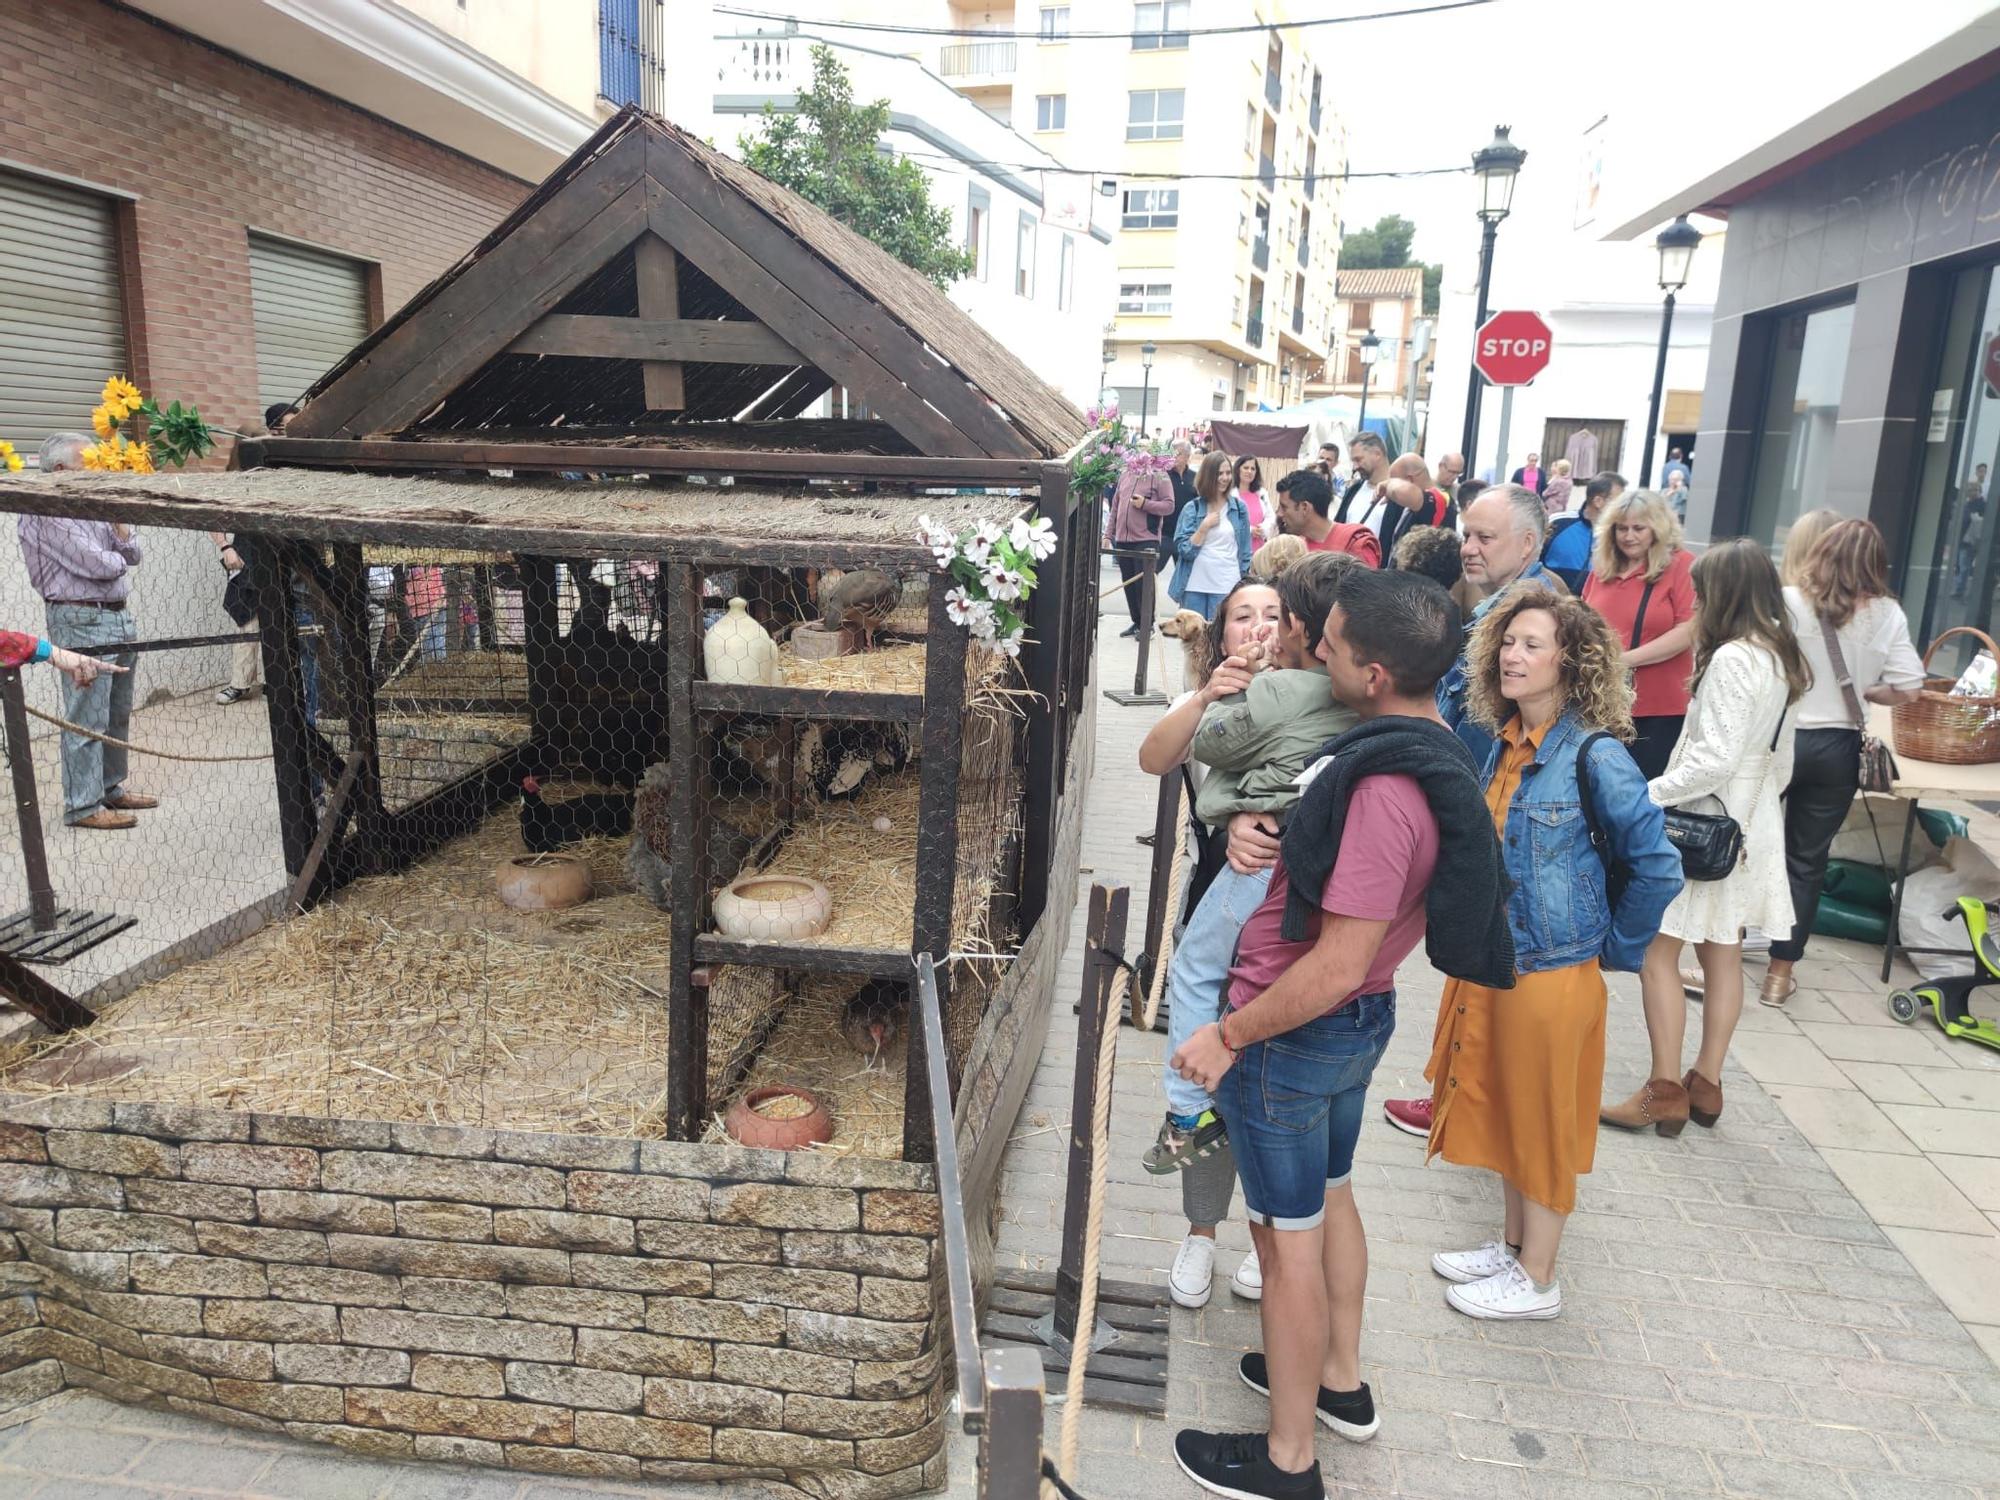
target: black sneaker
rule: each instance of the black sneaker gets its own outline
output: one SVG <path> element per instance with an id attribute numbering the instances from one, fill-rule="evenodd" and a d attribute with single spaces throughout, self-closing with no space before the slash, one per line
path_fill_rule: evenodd
<path id="1" fill-rule="evenodd" d="M 1120 639 L 1136 639 L 1140 632 L 1138 624 L 1133 624 L 1122 630 L 1119 634 Z"/>
<path id="2" fill-rule="evenodd" d="M 1174 1446 L 1176 1460 L 1185 1474 L 1208 1491 L 1237 1500 L 1325 1500 L 1325 1490 L 1317 1460 L 1305 1472 L 1294 1473 L 1278 1469 L 1269 1459 L 1267 1435 L 1260 1433 L 1207 1433 L 1185 1428 L 1176 1435 Z"/>
<path id="3" fill-rule="evenodd" d="M 1354 1442 L 1367 1441 L 1378 1432 L 1380 1424 L 1368 1385 L 1364 1381 L 1356 1391 L 1336 1392 L 1324 1386 L 1318 1387 L 1317 1412 L 1319 1421 L 1342 1437 Z M 1261 1394 L 1269 1395 L 1267 1364 L 1264 1353 L 1252 1352 L 1243 1355 L 1239 1363 L 1239 1374 L 1244 1384 Z"/>

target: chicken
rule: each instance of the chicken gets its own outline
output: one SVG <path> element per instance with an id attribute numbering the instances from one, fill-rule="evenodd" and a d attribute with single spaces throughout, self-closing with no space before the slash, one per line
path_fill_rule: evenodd
<path id="1" fill-rule="evenodd" d="M 831 633 L 848 627 L 858 632 L 861 650 L 871 649 L 873 642 L 873 632 L 885 622 L 900 602 L 901 589 L 896 580 L 882 570 L 866 568 L 840 574 L 820 585 L 821 627 Z"/>
<path id="2" fill-rule="evenodd" d="M 842 1035 L 856 1051 L 865 1055 L 871 1069 L 899 1036 L 908 1005 L 904 986 L 890 980 L 870 979 L 844 1003 L 839 1025 Z"/>
<path id="3" fill-rule="evenodd" d="M 632 828 L 633 798 L 629 793 L 586 793 L 558 802 L 543 801 L 538 780 L 530 774 L 521 780 L 522 800 L 520 814 L 523 843 L 531 853 L 546 853 L 591 836 L 625 834 Z"/>

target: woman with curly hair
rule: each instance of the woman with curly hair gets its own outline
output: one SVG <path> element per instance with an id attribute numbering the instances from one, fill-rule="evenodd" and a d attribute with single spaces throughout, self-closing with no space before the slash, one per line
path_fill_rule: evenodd
<path id="1" fill-rule="evenodd" d="M 1497 735 L 1484 767 L 1485 786 L 1511 886 L 1506 908 L 1515 950 L 1516 984 L 1505 993 L 1453 978 L 1445 986 L 1427 1075 L 1434 1088 L 1429 1154 L 1498 1173 L 1504 1186 L 1503 1234 L 1473 1249 L 1434 1255 L 1451 1307 L 1477 1319 L 1547 1319 L 1562 1310 L 1555 1262 L 1566 1219 L 1575 1207 L 1576 1178 L 1592 1169 L 1605 1056 L 1606 990 L 1602 970 L 1636 970 L 1682 878 L 1679 858 L 1665 838 L 1662 810 L 1645 797 L 1645 780 L 1624 745 L 1632 738 L 1632 696 L 1619 643 L 1599 613 L 1579 600 L 1530 582 L 1505 593 L 1477 625 L 1467 646 L 1468 712 Z"/>

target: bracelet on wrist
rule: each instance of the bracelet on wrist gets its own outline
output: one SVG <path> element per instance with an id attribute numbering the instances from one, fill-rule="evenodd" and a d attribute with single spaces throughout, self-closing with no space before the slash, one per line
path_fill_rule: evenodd
<path id="1" fill-rule="evenodd" d="M 1233 1059 L 1240 1056 L 1240 1048 L 1232 1044 L 1227 1036 L 1226 1023 L 1235 1012 L 1229 1011 L 1219 1018 L 1217 1023 L 1218 1037 Z"/>

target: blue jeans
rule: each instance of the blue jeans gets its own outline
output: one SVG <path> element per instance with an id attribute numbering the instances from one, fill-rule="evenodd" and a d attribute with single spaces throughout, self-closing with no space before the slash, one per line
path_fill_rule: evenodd
<path id="1" fill-rule="evenodd" d="M 1245 1047 L 1222 1081 L 1216 1102 L 1226 1124 L 1243 1187 L 1247 1219 L 1281 1230 L 1309 1230 L 1321 1224 L 1326 1190 L 1349 1182 L 1368 1084 L 1395 1027 L 1394 990 L 1353 997 L 1340 1008 L 1291 1031 Z"/>
<path id="2" fill-rule="evenodd" d="M 1204 620 L 1212 623 L 1225 594 L 1188 590 L 1183 595 L 1179 602 L 1180 607 L 1200 613 Z"/>
<path id="3" fill-rule="evenodd" d="M 128 768 L 127 750 L 66 730 L 62 732 L 60 754 L 64 786 L 64 823 L 75 824 L 121 792 Z M 135 677 L 129 670 L 123 674 L 103 674 L 85 688 L 63 678 L 63 716 L 77 725 L 121 740 L 128 739 Z M 47 634 L 52 643 L 71 649 L 123 644 L 137 638 L 131 610 L 108 610 L 89 605 L 47 603 L 46 610 Z M 102 658 L 129 669 L 136 663 L 136 652 Z"/>
<path id="4" fill-rule="evenodd" d="M 1170 1064 L 1174 1052 L 1191 1034 L 1220 1014 L 1229 969 L 1242 928 L 1268 892 L 1271 870 L 1245 875 L 1226 865 L 1209 886 L 1175 944 L 1167 977 L 1169 1027 L 1164 1078 L 1168 1112 L 1179 1115 L 1197 1115 L 1213 1106 L 1211 1096 L 1198 1085 L 1180 1076 Z"/>

